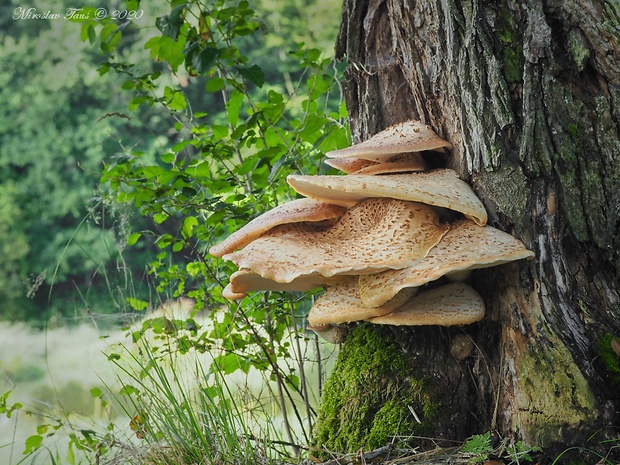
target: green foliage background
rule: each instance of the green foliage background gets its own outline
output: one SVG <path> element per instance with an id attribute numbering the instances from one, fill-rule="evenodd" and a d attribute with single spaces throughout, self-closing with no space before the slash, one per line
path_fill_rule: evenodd
<path id="1" fill-rule="evenodd" d="M 24 6 L 15 0 L 0 8 L 0 25 L 4 31 L 0 45 L 0 104 L 0 249 L 4 253 L 0 268 L 0 318 L 41 324 L 59 319 L 77 321 L 107 313 L 126 316 L 145 307 L 143 302 L 189 294 L 200 302 L 218 303 L 220 283 L 231 270 L 226 264 L 206 265 L 206 247 L 257 214 L 292 196 L 283 180 L 289 171 L 317 172 L 322 151 L 346 144 L 343 106 L 339 106 L 336 77 L 341 70 L 329 61 L 340 13 L 340 1 L 290 1 L 222 2 L 174 2 L 160 5 L 114 2 L 106 9 L 142 9 L 143 17 L 132 22 L 94 19 L 80 23 L 63 20 L 36 21 L 12 19 L 16 8 Z M 37 2 L 37 11 L 63 12 L 74 3 L 59 0 Z M 87 0 L 84 5 L 92 13 L 99 3 Z"/>

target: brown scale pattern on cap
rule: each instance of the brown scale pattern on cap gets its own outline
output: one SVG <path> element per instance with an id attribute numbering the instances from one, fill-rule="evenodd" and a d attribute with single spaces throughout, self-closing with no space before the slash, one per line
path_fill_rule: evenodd
<path id="1" fill-rule="evenodd" d="M 487 213 L 482 203 L 469 185 L 460 179 L 455 171 L 448 169 L 439 169 L 434 171 L 403 174 L 391 174 L 379 176 L 357 175 L 353 174 L 344 176 L 333 175 L 321 176 L 289 175 L 287 179 L 289 185 L 300 194 L 319 201 L 350 207 L 363 199 L 388 197 L 407 201 L 420 202 L 457 211 L 481 225 L 487 224 Z"/>
<path id="2" fill-rule="evenodd" d="M 361 298 L 365 305 L 372 306 L 379 306 L 389 300 L 403 288 L 419 286 L 438 279 L 447 274 L 459 271 L 490 267 L 516 260 L 530 258 L 534 256 L 533 252 L 527 250 L 521 241 L 506 233 L 489 226 L 479 226 L 470 221 L 464 220 L 453 225 L 450 230 L 422 261 L 411 267 L 399 270 L 390 270 L 375 275 L 359 276 L 359 289 Z"/>
<path id="3" fill-rule="evenodd" d="M 233 261 L 239 268 L 247 268 L 264 277 L 278 282 L 287 283 L 299 277 L 316 273 L 328 277 L 340 274 L 366 274 L 411 266 L 424 258 L 432 247 L 438 243 L 448 228 L 440 224 L 434 209 L 422 204 L 383 198 L 373 198 L 360 203 L 346 212 L 336 224 L 324 231 L 305 223 L 291 224 L 276 227 L 238 252 L 225 255 L 224 259 Z"/>
<path id="4" fill-rule="evenodd" d="M 328 158 L 360 158 L 375 161 L 384 161 L 396 154 L 408 152 L 416 152 L 446 148 L 450 149 L 453 145 L 437 136 L 430 126 L 418 121 L 407 121 L 390 127 L 376 134 L 365 141 L 346 148 L 325 153 Z"/>
<path id="5" fill-rule="evenodd" d="M 324 160 L 324 163 L 345 173 L 350 174 L 371 166 L 379 165 L 379 163 L 367 160 L 354 158 L 336 158 Z"/>
<path id="6" fill-rule="evenodd" d="M 426 169 L 426 165 L 422 157 L 419 153 L 408 153 L 399 155 L 388 161 L 383 163 L 378 163 L 361 169 L 351 174 L 366 175 L 377 175 L 393 173 L 401 173 L 408 172 L 423 171 Z"/>
<path id="7" fill-rule="evenodd" d="M 301 222 L 317 222 L 340 217 L 345 213 L 346 208 L 310 199 L 305 198 L 291 201 L 278 206 L 260 215 L 232 234 L 221 243 L 210 248 L 209 253 L 214 256 L 219 257 L 244 247 L 269 230 L 278 225 Z"/>

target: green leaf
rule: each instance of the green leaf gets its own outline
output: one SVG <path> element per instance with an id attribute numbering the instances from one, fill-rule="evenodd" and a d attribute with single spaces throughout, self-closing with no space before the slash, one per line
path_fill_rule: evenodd
<path id="1" fill-rule="evenodd" d="M 128 107 L 130 111 L 134 111 L 136 109 L 141 105 L 144 103 L 151 103 L 152 101 L 151 97 L 145 96 L 139 96 L 132 99 L 129 104 Z"/>
<path id="2" fill-rule="evenodd" d="M 130 246 L 135 244 L 139 239 L 142 235 L 142 233 L 138 232 L 134 232 L 128 237 L 127 241 L 127 245 L 129 245 Z"/>
<path id="3" fill-rule="evenodd" d="M 99 388 L 95 388 L 97 387 L 90 389 L 90 393 L 93 398 L 98 398 L 102 396 L 103 395 L 103 391 Z"/>
<path id="4" fill-rule="evenodd" d="M 172 12 L 168 15 L 160 17 L 156 19 L 156 26 L 162 33 L 176 41 L 178 38 L 180 30 L 185 21 L 186 7 L 184 3 L 173 8 Z"/>
<path id="5" fill-rule="evenodd" d="M 121 86 L 122 89 L 126 90 L 130 90 L 135 88 L 136 83 L 132 80 L 126 80 Z"/>
<path id="6" fill-rule="evenodd" d="M 96 34 L 93 22 L 86 22 L 82 25 L 81 30 L 81 39 L 84 43 L 87 39 L 91 45 L 96 41 Z"/>
<path id="7" fill-rule="evenodd" d="M 216 364 L 218 370 L 223 374 L 230 374 L 237 370 L 241 368 L 240 357 L 235 354 L 230 353 L 225 355 L 216 357 L 213 362 Z"/>
<path id="8" fill-rule="evenodd" d="M 258 65 L 253 65 L 249 67 L 239 67 L 238 70 L 240 74 L 261 89 L 265 82 L 265 75 L 263 71 Z"/>
<path id="9" fill-rule="evenodd" d="M 171 88 L 166 86 L 164 90 L 164 97 L 170 109 L 174 111 L 182 111 L 186 108 L 187 104 L 186 98 L 182 92 Z"/>
<path id="10" fill-rule="evenodd" d="M 185 41 L 181 36 L 177 41 L 166 35 L 152 38 L 145 43 L 145 48 L 150 50 L 151 57 L 158 60 L 167 61 L 174 72 L 176 72 L 179 66 L 184 62 L 185 58 L 184 51 Z"/>
<path id="11" fill-rule="evenodd" d="M 125 385 L 119 390 L 119 394 L 121 395 L 125 395 L 129 396 L 139 391 L 131 385 Z"/>
<path id="12" fill-rule="evenodd" d="M 149 305 L 149 303 L 145 301 L 135 298 L 131 297 L 127 297 L 127 301 L 130 306 L 135 310 L 138 311 L 142 311 L 147 309 Z"/>
<path id="13" fill-rule="evenodd" d="M 239 121 L 239 117 L 240 109 L 244 99 L 244 96 L 241 92 L 234 90 L 226 104 L 226 106 L 228 113 L 228 119 L 229 123 L 233 126 L 237 125 Z"/>
<path id="14" fill-rule="evenodd" d="M 484 462 L 488 458 L 488 454 L 493 450 L 491 443 L 490 432 L 485 432 L 487 433 L 471 436 L 464 444 L 461 450 L 464 453 L 470 454 L 471 458 L 470 463 L 475 463 Z"/>
<path id="15" fill-rule="evenodd" d="M 198 226 L 198 221 L 196 217 L 192 216 L 189 216 L 184 219 L 183 223 L 182 232 L 183 237 L 187 239 L 193 236 L 193 232 L 195 227 Z"/>
<path id="16" fill-rule="evenodd" d="M 157 213 L 153 215 L 153 218 L 156 223 L 159 224 L 163 223 L 164 221 L 168 219 L 168 215 L 165 213 Z"/>
<path id="17" fill-rule="evenodd" d="M 101 43 L 100 45 L 102 50 L 106 52 L 110 52 L 114 50 L 120 43 L 122 38 L 121 29 L 115 23 L 111 22 L 103 27 L 101 31 L 100 36 Z"/>
<path id="18" fill-rule="evenodd" d="M 216 77 L 209 79 L 205 85 L 205 90 L 208 92 L 217 92 L 221 90 L 225 87 L 225 80 L 221 78 L 217 77 Z"/>
<path id="19" fill-rule="evenodd" d="M 50 427 L 50 425 L 45 424 L 43 425 L 38 425 L 36 429 L 37 433 L 41 435 L 45 434 L 49 429 Z"/>
<path id="20" fill-rule="evenodd" d="M 219 55 L 219 50 L 212 47 L 208 47 L 203 50 L 192 57 L 192 66 L 198 73 L 203 75 L 208 73 L 211 69 L 215 63 Z"/>
<path id="21" fill-rule="evenodd" d="M 38 449 L 41 445 L 43 441 L 43 437 L 39 435 L 34 435 L 29 437 L 28 437 L 25 442 L 25 449 L 23 453 L 24 455 L 28 455 L 32 453 Z"/>

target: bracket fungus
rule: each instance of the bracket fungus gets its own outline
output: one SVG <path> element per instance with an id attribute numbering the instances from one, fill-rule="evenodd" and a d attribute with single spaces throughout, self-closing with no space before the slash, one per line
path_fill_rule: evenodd
<path id="1" fill-rule="evenodd" d="M 399 173 L 417 171 L 424 171 L 426 168 L 426 164 L 419 153 L 406 153 L 397 155 L 384 162 L 375 162 L 363 159 L 349 158 L 345 158 L 325 159 L 324 163 L 341 171 L 347 174 L 371 174 L 376 175 L 390 173 Z"/>
<path id="2" fill-rule="evenodd" d="M 331 151 L 326 153 L 327 158 L 357 158 L 375 161 L 385 161 L 397 154 L 412 152 L 430 151 L 445 148 L 450 149 L 452 145 L 438 136 L 430 126 L 418 121 L 407 121 L 388 128 L 376 134 L 365 141 L 343 149 Z"/>
<path id="3" fill-rule="evenodd" d="M 411 267 L 359 277 L 359 287 L 360 297 L 364 305 L 373 307 L 382 305 L 389 300 L 402 289 L 409 287 L 418 287 L 452 273 L 495 266 L 511 261 L 533 257 L 533 253 L 525 248 L 521 241 L 506 233 L 489 226 L 480 226 L 468 220 L 461 220 L 452 225 L 450 230 L 422 261 Z"/>
<path id="4" fill-rule="evenodd" d="M 219 257 L 244 247 L 271 229 L 282 224 L 305 222 L 318 222 L 337 218 L 343 215 L 347 209 L 340 206 L 319 202 L 306 198 L 301 198 L 283 204 L 255 218 L 243 227 L 232 234 L 222 242 L 210 248 L 209 253 L 214 256 Z"/>
<path id="5" fill-rule="evenodd" d="M 411 266 L 421 260 L 440 240 L 447 231 L 447 225 L 440 224 L 436 212 L 428 205 L 385 198 L 372 198 L 361 202 L 348 210 L 334 225 L 325 229 L 316 227 L 306 223 L 289 224 L 277 226 L 239 251 L 224 255 L 224 259 L 233 261 L 238 267 L 254 271 L 263 277 L 282 283 L 288 283 L 297 278 L 318 273 L 326 277 L 342 274 L 366 274 Z"/>
<path id="6" fill-rule="evenodd" d="M 413 288 L 408 288 L 380 306 L 370 307 L 363 305 L 359 295 L 357 276 L 349 276 L 338 282 L 326 287 L 325 291 L 314 303 L 308 315 L 308 323 L 313 326 L 331 325 L 363 320 L 388 314 L 393 312 L 400 307 L 414 295 L 417 289 Z"/>
<path id="7" fill-rule="evenodd" d="M 328 159 L 324 160 L 324 163 L 343 172 L 347 174 L 352 174 L 361 170 L 368 167 L 379 165 L 379 163 L 377 162 L 362 159 L 352 158 L 336 158 L 332 159 Z"/>
<path id="8" fill-rule="evenodd" d="M 463 283 L 440 284 L 442 277 L 465 271 L 534 257 L 519 240 L 506 233 L 486 225 L 487 213 L 482 203 L 468 184 L 461 180 L 455 171 L 443 168 L 427 171 L 420 151 L 451 149 L 451 144 L 438 137 L 429 126 L 419 122 L 409 121 L 385 130 L 357 145 L 328 153 L 327 164 L 348 174 L 342 175 L 316 176 L 290 175 L 287 180 L 291 187 L 306 198 L 291 201 L 263 214 L 210 250 L 211 254 L 233 262 L 240 268 L 231 276 L 222 296 L 240 300 L 252 291 L 305 291 L 324 286 L 325 291 L 315 302 L 308 316 L 309 328 L 333 342 L 341 342 L 346 323 L 363 320 L 378 324 L 403 325 L 459 325 L 472 323 L 483 318 L 485 312 L 483 300 L 470 285 Z M 445 215 L 445 208 L 457 213 Z"/>
<path id="9" fill-rule="evenodd" d="M 462 283 L 451 283 L 421 293 L 411 298 L 396 310 L 389 314 L 368 319 L 371 323 L 378 324 L 417 326 L 422 325 L 438 325 L 445 326 L 471 324 L 482 319 L 485 314 L 484 302 L 478 293 L 469 285 Z"/>
<path id="10" fill-rule="evenodd" d="M 301 195 L 323 202 L 350 207 L 367 198 L 393 198 L 408 201 L 419 202 L 438 207 L 446 208 L 462 213 L 467 217 L 473 219 L 477 224 L 484 225 L 487 221 L 487 213 L 482 203 L 469 185 L 460 179 L 455 171 L 448 169 L 438 169 L 432 171 L 403 174 L 389 174 L 378 176 L 353 174 L 344 176 L 332 175 L 317 176 L 299 175 L 289 175 L 287 179 L 290 186 Z"/>

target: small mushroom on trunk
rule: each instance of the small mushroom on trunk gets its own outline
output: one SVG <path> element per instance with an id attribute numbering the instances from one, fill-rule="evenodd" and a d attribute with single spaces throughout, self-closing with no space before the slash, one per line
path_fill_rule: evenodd
<path id="1" fill-rule="evenodd" d="M 407 156 L 398 156 L 396 160 L 392 160 L 363 168 L 352 174 L 360 175 L 380 175 L 423 171 L 427 168 L 424 162 L 418 154 L 407 154 Z"/>

